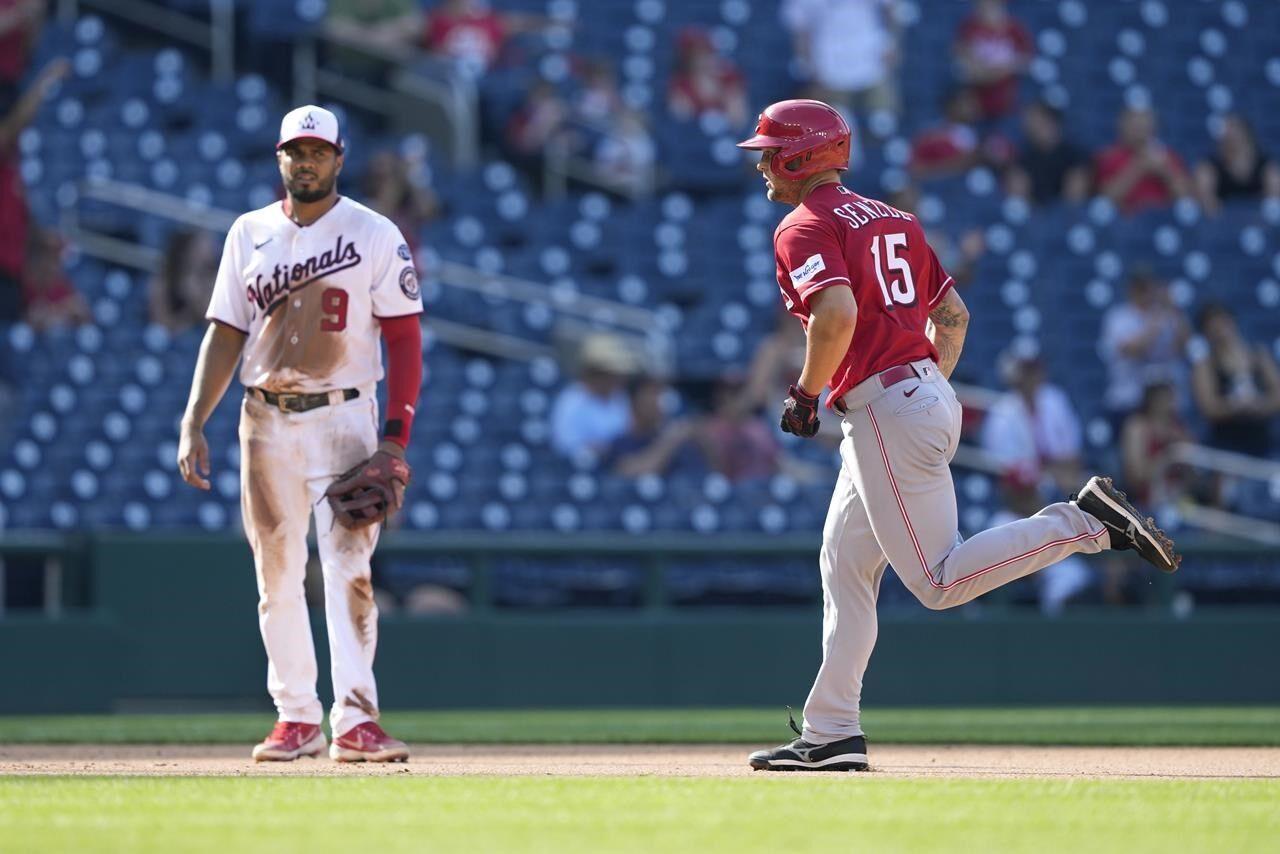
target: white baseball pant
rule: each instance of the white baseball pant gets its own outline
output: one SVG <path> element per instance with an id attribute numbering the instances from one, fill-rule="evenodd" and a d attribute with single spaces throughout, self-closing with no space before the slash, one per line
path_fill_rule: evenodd
<path id="1" fill-rule="evenodd" d="M 377 449 L 377 406 L 371 386 L 353 400 L 300 413 L 285 412 L 249 395 L 243 400 L 240 425 L 242 521 L 253 552 L 259 595 L 259 624 L 268 659 L 268 688 L 282 721 L 320 724 L 324 712 L 316 691 L 317 667 L 304 586 L 308 554 L 307 533 L 312 514 L 315 518 L 318 549 L 322 567 L 334 699 L 329 721 L 335 736 L 378 716 L 378 697 L 373 672 L 378 615 L 372 592 L 370 560 L 378 538 L 379 525 L 352 532 L 335 523 L 323 491 L 343 472 L 372 455 Z"/>

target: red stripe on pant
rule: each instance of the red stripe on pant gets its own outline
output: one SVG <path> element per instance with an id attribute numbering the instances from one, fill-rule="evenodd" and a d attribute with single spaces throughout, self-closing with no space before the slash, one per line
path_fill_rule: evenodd
<path id="1" fill-rule="evenodd" d="M 892 470 L 884 443 L 872 408 L 868 404 L 867 409 L 891 486 L 923 571 L 932 587 L 939 590 L 946 591 L 959 584 L 975 579 L 986 573 L 1022 559 L 1033 556 L 1049 548 L 1086 539 L 1097 539 L 1107 532 L 1105 527 L 1095 533 L 1088 532 L 1069 538 L 1052 541 L 1029 551 L 1004 560 L 998 563 L 985 567 L 945 585 L 940 583 L 931 572 L 911 522 Z"/>

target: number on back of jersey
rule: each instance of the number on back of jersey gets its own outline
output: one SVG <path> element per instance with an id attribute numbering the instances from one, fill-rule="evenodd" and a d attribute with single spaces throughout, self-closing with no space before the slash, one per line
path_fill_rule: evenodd
<path id="1" fill-rule="evenodd" d="M 916 290 L 911 270 L 905 257 L 899 256 L 899 249 L 904 256 L 907 248 L 907 235 L 901 232 L 873 236 L 870 249 L 873 257 L 876 276 L 887 308 L 892 311 L 897 305 L 909 306 L 916 304 Z"/>

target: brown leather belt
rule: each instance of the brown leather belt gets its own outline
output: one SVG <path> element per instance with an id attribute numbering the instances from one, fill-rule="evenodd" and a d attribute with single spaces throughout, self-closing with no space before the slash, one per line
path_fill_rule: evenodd
<path id="1" fill-rule="evenodd" d="M 329 392 L 311 393 L 277 393 L 254 387 L 249 387 L 247 393 L 265 402 L 269 405 L 278 407 L 282 412 L 300 413 L 315 409 L 333 403 Z M 360 393 L 358 389 L 349 388 L 341 391 L 343 402 L 357 398 Z"/>

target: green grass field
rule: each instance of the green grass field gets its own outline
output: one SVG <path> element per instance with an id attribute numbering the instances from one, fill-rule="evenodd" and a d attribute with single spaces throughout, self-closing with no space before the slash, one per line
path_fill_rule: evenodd
<path id="1" fill-rule="evenodd" d="M 633 778 L 563 779 L 559 778 L 167 779 L 0 779 L 0 847 L 7 851 L 251 852 L 332 851 L 587 852 L 900 851 L 983 850 L 995 852 L 1087 851 L 1096 852 L 1273 851 L 1280 836 L 1280 784 L 1273 781 L 892 780 L 865 775 L 797 779 L 791 775 L 732 780 Z"/>
<path id="2" fill-rule="evenodd" d="M 1194 745 L 1280 746 L 1280 707 L 1093 707 L 1083 708 L 967 709 L 867 709 L 863 724 L 872 742 L 933 744 Z M 416 743 L 776 743 L 789 738 L 785 709 L 650 710 L 406 712 L 386 712 L 382 724 L 399 738 Z M 0 717 L 0 743 L 255 743 L 269 729 L 274 717 L 262 714 Z"/>
<path id="3" fill-rule="evenodd" d="M 756 774 L 744 777 L 607 776 L 603 777 L 363 775 L 358 768 L 338 776 L 259 777 L 246 765 L 243 777 L 0 777 L 0 851 L 256 852 L 327 851 L 603 852 L 904 851 L 1076 852 L 1275 851 L 1280 837 L 1280 779 L 1149 779 L 896 777 L 890 774 Z M 874 709 L 864 720 L 874 742 L 1114 745 L 1280 745 L 1280 708 L 1194 708 L 944 709 Z M 388 712 L 384 723 L 396 735 L 418 743 L 776 743 L 788 737 L 784 710 L 726 710 Z M 266 732 L 270 714 L 0 717 L 0 747 L 25 743 L 253 743 Z"/>

